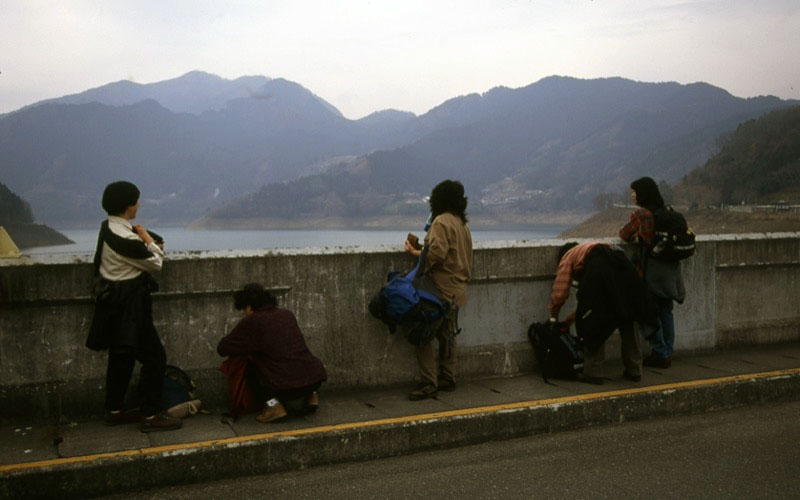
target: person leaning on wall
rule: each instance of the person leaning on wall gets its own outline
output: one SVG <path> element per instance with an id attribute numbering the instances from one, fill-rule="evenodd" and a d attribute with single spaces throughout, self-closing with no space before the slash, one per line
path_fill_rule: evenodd
<path id="1" fill-rule="evenodd" d="M 317 391 L 327 377 L 323 363 L 311 353 L 307 346 L 295 316 L 291 311 L 278 307 L 275 297 L 260 284 L 250 283 L 234 293 L 234 307 L 243 312 L 243 317 L 228 334 L 219 341 L 217 351 L 219 355 L 229 357 L 220 368 L 228 379 L 233 417 L 252 411 L 261 411 L 255 419 L 265 424 L 283 419 L 291 412 L 301 414 L 315 411 L 320 406 Z"/>
<path id="2" fill-rule="evenodd" d="M 151 292 L 157 290 L 157 284 L 150 273 L 160 271 L 163 263 L 163 239 L 139 225 L 130 224 L 138 213 L 140 192 L 134 184 L 126 181 L 118 181 L 108 185 L 103 192 L 102 205 L 109 217 L 101 223 L 94 260 L 94 271 L 96 278 L 95 297 L 96 307 L 86 344 L 92 350 L 108 350 L 108 361 L 106 375 L 106 425 L 116 425 L 139 421 L 142 432 L 174 430 L 181 427 L 181 420 L 162 413 L 162 387 L 166 363 L 166 353 L 153 323 Z M 125 397 L 136 361 L 141 363 L 139 391 L 142 400 L 140 409 L 124 409 Z"/>
<path id="3" fill-rule="evenodd" d="M 638 244 L 638 250 L 634 255 L 634 261 L 641 276 L 643 276 L 657 308 L 658 322 L 654 331 L 642 330 L 651 347 L 651 353 L 643 361 L 644 366 L 667 368 L 671 366 L 675 334 L 673 312 L 673 302 L 683 303 L 685 296 L 685 289 L 681 274 L 680 261 L 665 261 L 648 257 L 653 244 L 655 224 L 654 211 L 665 208 L 665 203 L 655 181 L 649 177 L 643 177 L 631 182 L 631 198 L 638 207 L 631 214 L 628 222 L 619 230 L 619 237 L 624 241 Z"/>
<path id="4" fill-rule="evenodd" d="M 467 286 L 472 273 L 472 239 L 466 216 L 467 200 L 462 183 L 452 180 L 445 180 L 434 187 L 429 200 L 432 222 L 424 238 L 424 246 L 427 250 L 425 269 L 430 271 L 430 277 L 439 293 L 451 306 L 448 316 L 436 328 L 436 338 L 439 346 L 438 363 L 434 352 L 433 341 L 417 346 L 416 353 L 421 375 L 423 380 L 409 396 L 410 400 L 421 400 L 435 396 L 439 390 L 454 391 L 456 386 L 456 336 L 459 332 L 458 323 L 458 312 L 467 302 Z M 418 258 L 421 252 L 406 239 L 403 250 Z"/>

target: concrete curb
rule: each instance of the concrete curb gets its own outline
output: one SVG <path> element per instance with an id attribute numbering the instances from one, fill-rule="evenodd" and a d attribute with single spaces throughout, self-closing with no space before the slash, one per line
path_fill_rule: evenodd
<path id="1" fill-rule="evenodd" d="M 642 419 L 719 410 L 752 404 L 800 399 L 800 368 L 565 397 L 329 426 L 309 428 L 224 439 L 37 462 L 0 466 L 0 498 L 86 497 L 140 489 L 297 469 L 309 466 L 376 459 L 423 451 L 525 436 Z"/>

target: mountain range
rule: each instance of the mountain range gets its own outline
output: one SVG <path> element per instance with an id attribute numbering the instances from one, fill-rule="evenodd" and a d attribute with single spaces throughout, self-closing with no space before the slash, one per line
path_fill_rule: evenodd
<path id="1" fill-rule="evenodd" d="M 644 83 L 618 78 L 586 80 L 552 76 L 516 90 L 503 87 L 451 99 L 421 115 L 387 109 L 357 120 L 346 119 L 333 105 L 294 82 L 254 75 L 230 80 L 194 71 L 178 78 L 151 84 L 118 82 L 77 94 L 43 101 L 0 116 L 0 180 L 29 202 L 39 219 L 60 227 L 94 223 L 103 215 L 98 200 L 105 184 L 118 179 L 132 180 L 142 189 L 142 214 L 150 223 L 182 224 L 202 216 L 210 224 L 270 217 L 288 218 L 332 216 L 349 217 L 425 212 L 423 197 L 438 180 L 458 177 L 467 187 L 472 212 L 500 214 L 588 207 L 596 193 L 619 189 L 641 174 L 675 182 L 719 149 L 719 138 L 733 131 L 739 123 L 795 103 L 772 97 L 741 99 L 708 84 Z"/>

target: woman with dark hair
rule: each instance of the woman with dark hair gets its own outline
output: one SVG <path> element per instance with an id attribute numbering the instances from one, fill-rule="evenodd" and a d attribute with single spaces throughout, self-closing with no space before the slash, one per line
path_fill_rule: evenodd
<path id="1" fill-rule="evenodd" d="M 412 401 L 433 397 L 440 390 L 455 391 L 456 347 L 456 336 L 459 332 L 458 323 L 458 310 L 466 304 L 467 298 L 466 288 L 472 272 L 472 240 L 466 217 L 467 200 L 462 183 L 452 180 L 445 180 L 434 187 L 429 200 L 432 221 L 424 239 L 425 262 L 424 266 L 440 295 L 451 306 L 449 314 L 437 328 L 436 337 L 439 345 L 438 366 L 432 342 L 417 347 L 416 353 L 423 382 L 408 396 Z M 422 250 L 417 249 L 407 240 L 404 244 L 404 251 L 418 258 Z"/>
<path id="2" fill-rule="evenodd" d="M 675 336 L 673 312 L 673 300 L 683 304 L 685 297 L 685 290 L 681 275 L 680 263 L 660 260 L 648 257 L 655 235 L 655 221 L 654 212 L 665 208 L 665 204 L 655 181 L 649 177 L 643 177 L 631 183 L 631 198 L 638 208 L 633 211 L 627 224 L 620 229 L 619 236 L 624 241 L 639 244 L 640 251 L 634 257 L 637 268 L 646 281 L 648 288 L 656 303 L 659 327 L 651 333 L 645 335 L 651 346 L 651 354 L 643 360 L 643 365 L 667 369 L 671 364 Z"/>
<path id="3" fill-rule="evenodd" d="M 230 357 L 220 368 L 228 377 L 234 416 L 254 410 L 261 410 L 256 420 L 263 423 L 276 421 L 288 415 L 287 409 L 301 413 L 315 411 L 319 404 L 317 390 L 327 377 L 323 363 L 311 353 L 306 344 L 296 319 L 292 312 L 278 307 L 275 297 L 260 284 L 250 283 L 234 293 L 234 307 L 245 315 L 228 335 L 221 339 L 217 347 L 218 355 Z"/>
<path id="4" fill-rule="evenodd" d="M 102 195 L 102 207 L 109 217 L 101 223 L 94 259 L 94 273 L 96 278 L 95 299 L 95 312 L 86 344 L 92 350 L 108 350 L 108 362 L 106 376 L 106 425 L 117 425 L 139 420 L 142 432 L 174 430 L 181 427 L 181 421 L 162 411 L 162 387 L 166 364 L 166 354 L 158 334 L 153 324 L 151 292 L 158 288 L 150 273 L 160 271 L 163 263 L 163 238 L 131 222 L 138 213 L 140 191 L 134 184 L 126 181 L 117 181 L 107 185 Z M 140 411 L 124 409 L 125 397 L 136 361 L 141 363 L 139 387 L 142 402 Z"/>

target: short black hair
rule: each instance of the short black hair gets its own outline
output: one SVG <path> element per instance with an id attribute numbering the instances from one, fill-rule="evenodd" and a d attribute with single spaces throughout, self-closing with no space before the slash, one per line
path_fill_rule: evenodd
<path id="1" fill-rule="evenodd" d="M 462 183 L 458 181 L 448 179 L 441 182 L 434 187 L 430 197 L 429 203 L 433 217 L 449 212 L 461 218 L 465 224 L 467 221 L 466 210 L 468 202 Z"/>
<path id="2" fill-rule="evenodd" d="M 562 245 L 558 250 L 558 258 L 557 262 L 560 263 L 561 260 L 566 253 L 571 249 L 577 246 L 578 244 L 579 243 L 572 241 L 574 242 L 569 242 Z"/>
<path id="3" fill-rule="evenodd" d="M 665 204 L 656 182 L 651 177 L 642 177 L 632 182 L 630 187 L 636 194 L 637 205 L 646 208 L 651 211 L 664 207 Z"/>
<path id="4" fill-rule="evenodd" d="M 233 297 L 234 299 L 234 305 L 237 310 L 243 310 L 249 305 L 251 309 L 256 310 L 268 305 L 276 306 L 277 304 L 275 297 L 260 284 L 256 283 L 245 284 L 242 289 L 235 292 Z"/>
<path id="5" fill-rule="evenodd" d="M 132 183 L 125 181 L 118 181 L 108 184 L 104 190 L 102 197 L 102 207 L 108 215 L 120 215 L 124 213 L 128 207 L 135 205 L 139 199 L 140 193 L 139 189 Z"/>

